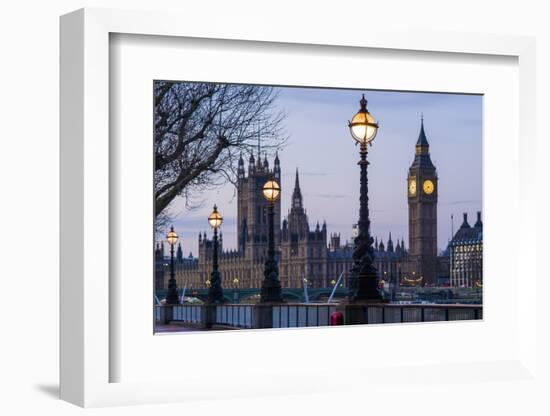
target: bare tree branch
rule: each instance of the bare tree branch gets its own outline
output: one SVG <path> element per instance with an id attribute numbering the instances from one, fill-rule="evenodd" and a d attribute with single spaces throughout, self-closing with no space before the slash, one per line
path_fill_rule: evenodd
<path id="1" fill-rule="evenodd" d="M 236 162 L 241 153 L 245 154 L 254 152 L 258 138 L 261 138 L 263 150 L 269 152 L 282 147 L 286 140 L 282 126 L 283 114 L 274 111 L 274 105 L 277 95 L 273 88 L 260 86 L 205 83 L 192 83 L 158 81 L 154 83 L 154 99 L 155 204 L 156 216 L 160 216 L 176 197 L 183 196 L 188 204 L 193 201 L 195 193 L 200 194 L 205 190 L 227 182 L 236 182 Z"/>

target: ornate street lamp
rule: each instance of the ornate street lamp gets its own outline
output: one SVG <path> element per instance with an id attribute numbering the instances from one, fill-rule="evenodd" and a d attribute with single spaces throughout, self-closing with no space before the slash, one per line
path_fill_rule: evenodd
<path id="1" fill-rule="evenodd" d="M 170 254 L 171 258 L 170 265 L 170 277 L 168 286 L 168 290 L 166 298 L 166 304 L 171 305 L 175 305 L 179 304 L 179 300 L 176 279 L 175 280 L 174 257 L 174 249 L 177 242 L 179 238 L 174 229 L 172 225 L 170 230 L 167 234 L 166 238 L 170 246 Z"/>
<path id="2" fill-rule="evenodd" d="M 264 269 L 264 279 L 262 283 L 261 291 L 260 302 L 283 302 L 278 268 L 275 258 L 274 239 L 274 205 L 281 193 L 281 189 L 278 183 L 273 180 L 269 180 L 264 185 L 262 190 L 264 197 L 268 202 L 268 254 Z"/>
<path id="3" fill-rule="evenodd" d="M 223 290 L 221 284 L 221 280 L 218 263 L 218 229 L 224 220 L 217 210 L 217 206 L 214 204 L 213 211 L 208 218 L 208 222 L 214 231 L 213 244 L 213 269 L 211 275 L 208 293 L 208 301 L 211 303 L 223 303 Z"/>
<path id="4" fill-rule="evenodd" d="M 377 133 L 378 125 L 367 109 L 367 101 L 364 96 L 360 101 L 360 108 L 349 123 L 350 132 L 352 136 L 360 146 L 360 160 L 358 164 L 360 168 L 360 203 L 358 227 L 358 235 L 355 239 L 355 245 L 353 256 L 354 263 L 350 271 L 349 286 L 349 300 L 353 302 L 370 301 L 382 301 L 382 296 L 378 288 L 377 270 L 374 265 L 374 251 L 372 246 L 373 240 L 370 234 L 370 224 L 368 202 L 368 184 L 367 167 L 369 163 L 367 159 L 367 145 L 371 145 Z"/>

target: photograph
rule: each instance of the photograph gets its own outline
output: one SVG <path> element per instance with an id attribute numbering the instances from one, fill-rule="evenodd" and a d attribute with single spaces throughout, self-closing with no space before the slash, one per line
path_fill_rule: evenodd
<path id="1" fill-rule="evenodd" d="M 170 333 L 273 328 L 293 328 L 369 324 L 392 324 L 483 319 L 483 94 L 440 93 L 154 80 L 153 84 L 154 220 L 154 333 Z"/>

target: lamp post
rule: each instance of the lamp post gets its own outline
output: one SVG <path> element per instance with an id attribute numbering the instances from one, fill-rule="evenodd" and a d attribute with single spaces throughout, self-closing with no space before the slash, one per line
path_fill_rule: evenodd
<path id="1" fill-rule="evenodd" d="M 378 288 L 377 271 L 373 263 L 374 251 L 372 246 L 373 240 L 370 234 L 370 224 L 368 202 L 368 183 L 367 168 L 369 164 L 367 160 L 367 146 L 371 145 L 377 133 L 378 125 L 367 109 L 367 101 L 364 96 L 360 101 L 360 108 L 349 123 L 350 132 L 352 136 L 360 146 L 360 160 L 358 164 L 360 168 L 360 203 L 358 227 L 358 235 L 355 239 L 355 245 L 353 256 L 354 263 L 350 271 L 349 287 L 350 291 L 348 297 L 351 302 L 372 301 L 381 301 L 382 297 Z"/>
<path id="2" fill-rule="evenodd" d="M 211 303 L 223 303 L 223 290 L 221 284 L 221 279 L 219 271 L 218 260 L 218 229 L 224 220 L 217 210 L 217 206 L 214 204 L 213 211 L 208 218 L 208 222 L 214 231 L 213 242 L 213 267 L 211 275 L 208 296 L 208 301 Z"/>
<path id="3" fill-rule="evenodd" d="M 166 305 L 175 305 L 179 304 L 179 300 L 176 279 L 175 279 L 174 256 L 174 249 L 179 237 L 174 230 L 172 225 L 166 237 L 168 242 L 170 246 L 170 257 L 171 255 L 170 264 L 170 277 L 168 286 L 168 290 L 166 298 Z"/>
<path id="4" fill-rule="evenodd" d="M 263 187 L 263 193 L 264 197 L 268 202 L 268 254 L 264 269 L 264 279 L 262 283 L 260 298 L 260 302 L 283 302 L 282 296 L 278 267 L 275 257 L 274 238 L 274 207 L 275 201 L 279 198 L 281 190 L 279 184 L 273 180 L 268 180 Z"/>

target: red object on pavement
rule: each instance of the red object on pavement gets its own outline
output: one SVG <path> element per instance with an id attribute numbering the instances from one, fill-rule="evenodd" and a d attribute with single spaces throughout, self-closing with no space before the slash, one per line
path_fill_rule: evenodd
<path id="1" fill-rule="evenodd" d="M 330 324 L 331 326 L 342 325 L 344 324 L 344 317 L 343 313 L 339 311 L 334 311 L 330 316 Z"/>

